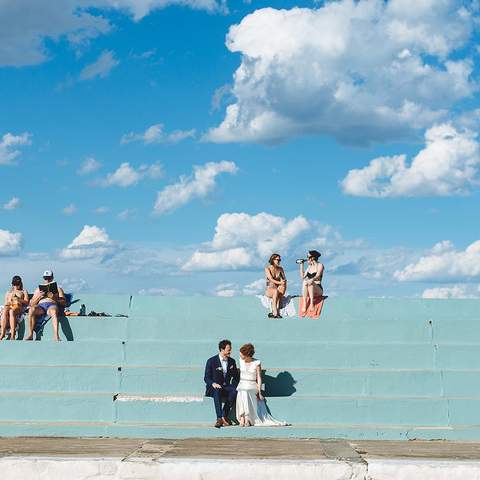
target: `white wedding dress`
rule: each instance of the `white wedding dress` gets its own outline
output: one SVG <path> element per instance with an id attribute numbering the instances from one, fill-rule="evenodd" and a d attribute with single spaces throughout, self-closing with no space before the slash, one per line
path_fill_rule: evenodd
<path id="1" fill-rule="evenodd" d="M 240 381 L 237 388 L 236 409 L 236 416 L 238 421 L 243 414 L 256 426 L 286 426 L 286 422 L 279 421 L 274 418 L 268 413 L 265 401 L 257 399 L 256 376 L 256 369 L 260 364 L 260 360 L 254 359 L 248 363 L 240 359 Z"/>

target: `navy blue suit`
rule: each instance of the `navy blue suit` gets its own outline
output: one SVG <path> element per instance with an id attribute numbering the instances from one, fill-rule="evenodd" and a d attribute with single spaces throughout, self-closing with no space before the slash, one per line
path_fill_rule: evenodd
<path id="1" fill-rule="evenodd" d="M 227 363 L 227 371 L 225 377 L 224 375 L 219 355 L 215 355 L 206 361 L 204 380 L 206 385 L 205 396 L 213 397 L 214 401 L 217 418 L 228 418 L 229 413 L 235 401 L 237 392 L 236 389 L 239 382 L 239 372 L 237 368 L 235 360 L 229 357 Z M 211 384 L 216 383 L 223 387 L 220 389 L 215 389 Z M 225 404 L 222 410 L 222 403 Z"/>

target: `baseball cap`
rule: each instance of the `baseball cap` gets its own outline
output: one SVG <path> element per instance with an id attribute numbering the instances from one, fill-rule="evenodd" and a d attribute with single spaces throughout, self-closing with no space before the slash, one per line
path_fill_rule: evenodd
<path id="1" fill-rule="evenodd" d="M 50 270 L 45 270 L 43 274 L 43 277 L 53 277 L 53 272 Z"/>

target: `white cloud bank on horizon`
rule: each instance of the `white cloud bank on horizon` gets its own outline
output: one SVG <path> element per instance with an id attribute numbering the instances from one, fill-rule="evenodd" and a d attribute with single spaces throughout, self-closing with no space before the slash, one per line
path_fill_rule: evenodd
<path id="1" fill-rule="evenodd" d="M 98 180 L 94 183 L 103 187 L 110 187 L 114 186 L 126 188 L 138 184 L 143 178 L 158 179 L 163 176 L 163 169 L 160 164 L 142 165 L 137 169 L 131 166 L 128 162 L 123 162 L 113 173 L 107 174 L 106 178 Z"/>
<path id="2" fill-rule="evenodd" d="M 65 248 L 60 253 L 60 257 L 66 260 L 77 260 L 82 259 L 103 260 L 111 255 L 116 251 L 117 247 L 113 241 L 109 237 L 105 229 L 100 227 L 85 225 L 79 235 Z"/>
<path id="3" fill-rule="evenodd" d="M 416 263 L 411 263 L 401 270 L 394 271 L 394 279 L 401 281 L 434 281 L 438 282 L 447 281 L 470 281 L 480 277 L 480 239 L 469 245 L 464 251 L 459 251 L 455 250 L 454 245 L 449 241 L 443 241 L 436 244 L 427 255 L 422 256 Z"/>
<path id="4" fill-rule="evenodd" d="M 0 66 L 12 66 L 19 67 L 40 64 L 50 59 L 50 52 L 47 46 L 48 41 L 59 42 L 65 39 L 74 47 L 88 44 L 91 40 L 112 30 L 113 26 L 103 14 L 111 10 L 118 10 L 123 11 L 131 15 L 136 22 L 140 20 L 154 10 L 176 5 L 209 12 L 226 12 L 226 2 L 219 0 L 50 0 L 46 1 L 30 0 L 0 1 Z"/>
<path id="5" fill-rule="evenodd" d="M 234 162 L 228 161 L 223 161 L 219 162 L 209 162 L 203 165 L 193 165 L 193 174 L 189 177 L 182 175 L 177 183 L 166 186 L 162 191 L 158 192 L 156 201 L 154 205 L 154 213 L 159 215 L 170 212 L 184 205 L 190 201 L 197 198 L 204 198 L 216 188 L 216 177 L 223 173 L 228 173 L 233 174 L 237 173 L 238 168 Z"/>
<path id="6" fill-rule="evenodd" d="M 168 133 L 164 131 L 164 124 L 154 124 L 146 129 L 144 133 L 137 133 L 131 132 L 122 136 L 121 143 L 125 144 L 133 142 L 142 142 L 145 144 L 177 143 L 188 138 L 193 138 L 196 133 L 196 129 L 186 130 L 175 130 Z"/>
<path id="7" fill-rule="evenodd" d="M 474 67 L 471 58 L 454 54 L 469 40 L 474 24 L 473 13 L 458 0 L 426 0 L 414 3 L 410 0 L 367 0 L 361 1 L 341 0 L 327 3 L 316 9 L 302 8 L 283 9 L 265 8 L 254 11 L 229 29 L 226 44 L 231 53 L 241 53 L 241 64 L 234 74 L 232 92 L 236 101 L 227 107 L 223 122 L 205 134 L 205 139 L 214 142 L 249 142 L 274 143 L 305 134 L 332 135 L 342 143 L 359 144 L 404 139 L 442 119 L 455 102 L 469 97 L 477 87 L 471 76 Z"/>
<path id="8" fill-rule="evenodd" d="M 430 128 L 425 134 L 425 146 L 413 159 L 408 166 L 406 162 L 406 155 L 374 158 L 365 168 L 350 170 L 346 176 L 341 182 L 341 186 L 344 193 L 354 196 L 382 198 L 388 197 L 441 196 L 461 195 L 469 192 L 472 187 L 480 185 L 478 174 L 480 163 L 480 146 L 475 133 L 468 131 L 459 131 L 449 124 L 442 124 Z"/>
<path id="9" fill-rule="evenodd" d="M 427 299 L 473 299 L 480 298 L 480 290 L 478 287 L 476 292 L 472 292 L 466 285 L 455 285 L 451 287 L 437 287 L 425 289 L 422 294 L 420 298 Z"/>
<path id="10" fill-rule="evenodd" d="M 14 135 L 10 133 L 4 134 L 0 141 L 0 165 L 16 165 L 16 159 L 20 156 L 21 152 L 17 147 L 26 146 L 31 145 L 31 134 L 25 132 L 19 135 Z"/>
<path id="11" fill-rule="evenodd" d="M 7 230 L 0 229 L 0 256 L 14 256 L 19 254 L 21 250 L 22 246 L 22 237 L 21 233 L 13 233 Z"/>

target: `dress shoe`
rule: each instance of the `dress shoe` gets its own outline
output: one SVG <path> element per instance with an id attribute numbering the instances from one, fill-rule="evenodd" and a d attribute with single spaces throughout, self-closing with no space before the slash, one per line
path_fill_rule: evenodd
<path id="1" fill-rule="evenodd" d="M 224 425 L 223 420 L 224 419 L 217 419 L 217 420 L 214 426 L 216 428 L 220 428 Z"/>
<path id="2" fill-rule="evenodd" d="M 220 420 L 222 421 L 222 425 L 225 426 L 231 426 L 232 424 L 232 422 L 228 419 L 224 417 Z"/>

